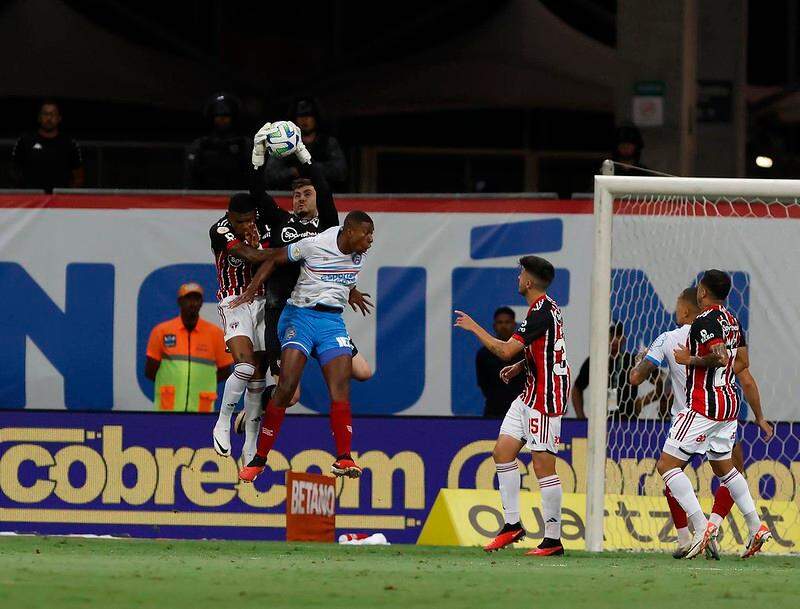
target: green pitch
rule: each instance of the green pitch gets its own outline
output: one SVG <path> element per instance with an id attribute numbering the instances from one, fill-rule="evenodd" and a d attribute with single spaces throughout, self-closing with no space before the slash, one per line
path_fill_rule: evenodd
<path id="1" fill-rule="evenodd" d="M 402 608 L 579 607 L 648 608 L 691 606 L 710 608 L 796 607 L 800 596 L 799 557 L 762 556 L 746 562 L 729 556 L 721 561 L 677 561 L 665 555 L 610 553 L 597 556 L 572 551 L 568 556 L 549 560 L 526 558 L 520 550 L 506 550 L 488 556 L 478 549 L 405 546 L 375 547 L 341 547 L 337 545 L 163 540 L 106 540 L 50 537 L 0 537 L 0 608 L 45 608 L 49 609 L 155 607 L 167 609 L 311 608 Z"/>

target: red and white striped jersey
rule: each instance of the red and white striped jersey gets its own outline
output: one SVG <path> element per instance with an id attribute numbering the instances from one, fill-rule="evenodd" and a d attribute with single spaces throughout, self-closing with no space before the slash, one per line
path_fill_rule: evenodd
<path id="1" fill-rule="evenodd" d="M 733 370 L 738 348 L 746 346 L 744 334 L 736 317 L 721 305 L 714 305 L 703 310 L 693 322 L 688 337 L 687 346 L 692 356 L 704 357 L 710 353 L 713 346 L 720 343 L 725 344 L 729 357 L 726 367 L 709 368 L 689 365 L 687 369 L 686 389 L 687 403 L 691 409 L 710 419 L 719 421 L 736 419 L 739 411 L 739 398 L 736 390 Z"/>
<path id="2" fill-rule="evenodd" d="M 242 241 L 240 237 L 235 235 L 226 216 L 216 222 L 209 231 L 212 249 L 215 259 L 219 288 L 217 292 L 217 297 L 219 301 L 229 296 L 236 296 L 242 294 L 251 281 L 256 267 L 244 260 L 229 253 L 229 250 Z M 255 225 L 258 231 L 260 248 L 269 248 L 270 230 L 257 209 Z M 264 295 L 263 285 L 258 292 L 258 296 Z"/>
<path id="3" fill-rule="evenodd" d="M 570 369 L 566 354 L 562 314 L 557 304 L 548 295 L 543 295 L 530 306 L 527 317 L 519 327 L 513 337 L 525 346 L 526 382 L 525 390 L 520 397 L 529 406 L 549 416 L 559 416 L 564 414 L 570 390 Z"/>

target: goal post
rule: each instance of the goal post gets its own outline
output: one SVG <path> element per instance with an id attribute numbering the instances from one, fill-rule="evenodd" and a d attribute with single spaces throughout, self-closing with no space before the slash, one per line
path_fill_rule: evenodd
<path id="1" fill-rule="evenodd" d="M 670 327 L 672 304 L 680 290 L 694 283 L 701 272 L 709 267 L 735 272 L 732 311 L 739 316 L 750 319 L 754 341 L 749 343 L 751 366 L 760 385 L 766 418 L 786 421 L 773 441 L 781 452 L 772 465 L 770 451 L 756 445 L 754 429 L 750 429 L 744 468 L 750 472 L 749 483 L 756 501 L 778 499 L 769 509 L 781 511 L 779 517 L 800 529 L 800 494 L 800 402 L 795 398 L 800 350 L 800 181 L 784 180 L 618 176 L 595 176 L 593 264 L 590 315 L 590 384 L 587 396 L 588 435 L 585 549 L 595 552 L 608 548 L 636 548 L 610 528 L 614 513 L 604 516 L 607 495 L 644 497 L 653 510 L 667 510 L 664 498 L 656 493 L 662 486 L 654 466 L 670 423 L 652 415 L 623 423 L 611 417 L 614 387 L 609 391 L 609 324 L 620 324 L 628 341 L 628 351 L 634 353 Z M 775 278 L 777 268 L 793 277 L 785 295 L 794 305 L 775 306 L 768 316 L 759 311 L 771 304 L 770 297 L 783 292 Z M 781 343 L 783 368 L 763 364 L 765 341 L 774 339 Z M 695 488 L 705 494 L 707 506 L 711 483 L 706 464 L 697 464 Z M 642 538 L 657 539 L 655 525 L 641 520 Z M 614 477 L 614 489 L 608 489 L 607 476 Z M 776 389 L 781 382 L 791 389 Z M 791 336 L 780 336 L 781 327 Z"/>

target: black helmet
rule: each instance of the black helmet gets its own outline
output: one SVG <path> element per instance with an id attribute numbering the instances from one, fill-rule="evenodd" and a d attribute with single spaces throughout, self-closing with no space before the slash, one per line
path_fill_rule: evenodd
<path id="1" fill-rule="evenodd" d="M 206 102 L 204 106 L 203 113 L 204 117 L 209 120 L 217 116 L 230 116 L 234 119 L 237 119 L 240 109 L 241 103 L 237 97 L 229 93 L 224 92 L 220 92 L 211 96 Z"/>

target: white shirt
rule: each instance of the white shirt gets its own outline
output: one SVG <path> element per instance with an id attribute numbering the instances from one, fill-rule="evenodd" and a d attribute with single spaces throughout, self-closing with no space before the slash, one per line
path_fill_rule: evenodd
<path id="1" fill-rule="evenodd" d="M 289 261 L 302 262 L 299 278 L 288 302 L 294 306 L 308 308 L 320 304 L 344 309 L 348 303 L 350 289 L 356 285 L 358 275 L 363 265 L 365 255 L 360 253 L 342 254 L 336 241 L 342 227 L 334 226 L 317 235 L 303 239 L 289 245 L 287 249 Z"/>
<path id="2" fill-rule="evenodd" d="M 688 324 L 661 334 L 653 341 L 646 354 L 645 358 L 655 365 L 659 367 L 666 363 L 669 370 L 669 375 L 672 387 L 673 399 L 671 414 L 674 416 L 686 407 L 686 367 L 675 362 L 674 349 L 686 346 L 691 326 Z"/>

